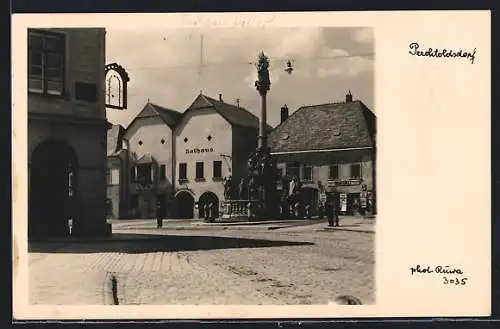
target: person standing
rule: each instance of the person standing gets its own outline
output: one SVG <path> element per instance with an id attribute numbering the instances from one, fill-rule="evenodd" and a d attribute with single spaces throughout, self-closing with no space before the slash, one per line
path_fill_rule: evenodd
<path id="1" fill-rule="evenodd" d="M 156 205 L 156 214 L 157 224 L 157 228 L 162 228 L 163 224 L 164 210 L 163 203 L 158 199 L 157 198 Z"/>
<path id="2" fill-rule="evenodd" d="M 334 210 L 334 206 L 333 202 L 332 193 L 329 193 L 326 203 L 325 210 L 328 221 L 328 226 L 333 227 L 334 225 L 334 215 L 335 211 Z"/>
<path id="3" fill-rule="evenodd" d="M 318 205 L 318 214 L 319 219 L 323 219 L 323 218 L 325 214 L 326 207 L 326 203 L 327 197 L 325 188 L 322 184 L 321 181 L 318 181 L 318 192 L 319 196 Z"/>
<path id="4" fill-rule="evenodd" d="M 362 186 L 362 189 L 360 195 L 360 214 L 363 216 L 365 216 L 367 211 L 367 187 L 364 183 Z"/>

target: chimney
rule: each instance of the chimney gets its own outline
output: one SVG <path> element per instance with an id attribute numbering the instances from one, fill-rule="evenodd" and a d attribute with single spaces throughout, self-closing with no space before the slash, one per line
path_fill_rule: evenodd
<path id="1" fill-rule="evenodd" d="M 219 101 L 222 102 L 223 102 L 222 95 L 220 92 L 219 97 Z"/>
<path id="2" fill-rule="evenodd" d="M 346 102 L 351 102 L 353 101 L 353 97 L 350 90 L 349 90 L 347 94 L 346 95 Z"/>
<path id="3" fill-rule="evenodd" d="M 281 108 L 281 123 L 288 119 L 289 113 L 289 111 L 287 106 L 286 104 L 282 107 Z"/>

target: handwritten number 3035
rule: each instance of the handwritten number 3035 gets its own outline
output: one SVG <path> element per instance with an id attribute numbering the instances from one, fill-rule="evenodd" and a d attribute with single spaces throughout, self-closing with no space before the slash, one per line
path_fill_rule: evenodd
<path id="1" fill-rule="evenodd" d="M 457 279 L 459 278 L 451 279 L 446 278 L 448 277 L 443 277 L 443 283 L 446 285 L 450 284 L 461 285 L 465 285 L 467 280 L 467 278 Z"/>

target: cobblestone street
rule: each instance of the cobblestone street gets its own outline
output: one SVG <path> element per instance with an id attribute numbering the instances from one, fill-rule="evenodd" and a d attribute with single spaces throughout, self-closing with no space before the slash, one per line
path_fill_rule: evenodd
<path id="1" fill-rule="evenodd" d="M 241 229 L 226 227 L 211 227 L 200 229 L 182 230 L 167 226 L 163 229 L 143 228 L 115 228 L 114 233 L 128 239 L 111 241 L 67 243 L 59 242 L 39 243 L 31 246 L 29 256 L 30 304 L 114 304 L 111 289 L 111 277 L 116 276 L 119 304 L 254 304 L 324 304 L 343 294 L 356 295 L 367 305 L 375 302 L 374 262 L 374 233 L 340 231 L 324 232 L 325 222 L 311 225 L 293 226 L 274 229 L 258 226 Z"/>

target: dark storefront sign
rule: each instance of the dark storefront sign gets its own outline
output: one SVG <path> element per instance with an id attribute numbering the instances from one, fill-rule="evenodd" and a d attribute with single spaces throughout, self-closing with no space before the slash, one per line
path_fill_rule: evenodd
<path id="1" fill-rule="evenodd" d="M 350 186 L 359 185 L 361 184 L 361 180 L 359 179 L 349 179 L 347 180 L 342 180 L 328 181 L 328 186 Z"/>
<path id="2" fill-rule="evenodd" d="M 206 153 L 210 153 L 214 152 L 214 149 L 212 148 L 206 148 L 198 149 L 200 148 L 195 148 L 193 149 L 187 149 L 185 150 L 186 154 L 193 154 Z"/>

